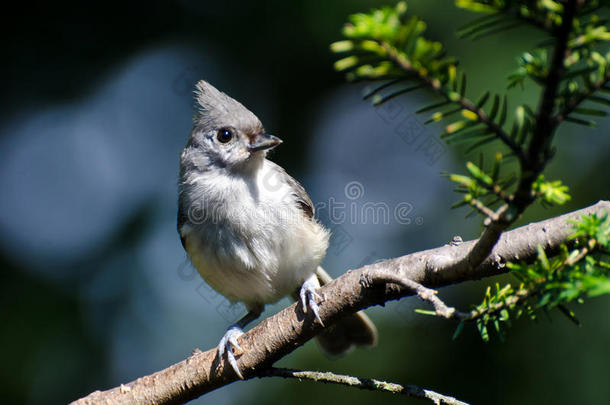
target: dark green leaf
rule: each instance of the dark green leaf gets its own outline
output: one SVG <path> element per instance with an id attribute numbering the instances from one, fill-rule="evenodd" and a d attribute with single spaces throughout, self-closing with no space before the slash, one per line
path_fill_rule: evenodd
<path id="1" fill-rule="evenodd" d="M 489 36 L 505 31 L 515 28 L 523 24 L 523 22 L 519 21 L 515 22 L 513 22 L 505 25 L 496 27 L 496 28 L 485 31 L 483 31 L 476 35 L 472 36 L 472 40 L 474 41 Z"/>
<path id="2" fill-rule="evenodd" d="M 469 153 L 482 146 L 494 141 L 498 139 L 495 135 L 491 135 L 487 137 L 480 140 L 468 147 L 465 153 Z"/>
<path id="3" fill-rule="evenodd" d="M 494 98 L 490 113 L 489 112 L 489 117 L 492 122 L 495 118 L 497 114 L 500 102 L 500 97 L 497 95 L 495 95 Z"/>
<path id="4" fill-rule="evenodd" d="M 466 38 L 470 36 L 474 35 L 483 30 L 493 27 L 499 23 L 505 20 L 505 16 L 500 14 L 495 14 L 493 15 L 486 15 L 480 18 L 478 18 L 463 26 L 458 29 L 458 35 L 462 38 Z"/>
<path id="5" fill-rule="evenodd" d="M 488 100 L 490 93 L 489 91 L 486 91 L 479 99 L 476 103 L 476 105 L 478 108 L 482 108 Z"/>
<path id="6" fill-rule="evenodd" d="M 425 84 L 420 84 L 405 88 L 384 96 L 380 96 L 378 95 L 374 96 L 372 102 L 374 106 L 378 106 L 396 97 L 407 93 L 421 88 L 425 86 Z"/>
<path id="7" fill-rule="evenodd" d="M 593 121 L 589 120 L 585 120 L 569 116 L 565 118 L 565 121 L 571 122 L 577 124 L 591 127 L 595 127 L 596 125 L 597 124 Z"/>
<path id="8" fill-rule="evenodd" d="M 438 103 L 429 105 L 420 109 L 416 111 L 416 114 L 426 112 L 431 110 L 435 110 L 445 105 L 449 104 L 449 101 L 445 101 Z"/>
<path id="9" fill-rule="evenodd" d="M 477 319 L 477 327 L 481 336 L 482 340 L 486 342 L 489 342 L 489 336 L 487 328 L 485 324 L 479 319 L 478 321 Z"/>
<path id="10" fill-rule="evenodd" d="M 579 320 L 576 318 L 575 314 L 566 307 L 565 306 L 560 304 L 557 307 L 563 315 L 564 315 L 577 326 L 581 325 Z"/>
<path id="11" fill-rule="evenodd" d="M 414 312 L 425 315 L 435 316 L 436 314 L 437 313 L 433 310 L 415 309 Z"/>
<path id="12" fill-rule="evenodd" d="M 501 113 L 500 118 L 498 122 L 498 126 L 502 127 L 504 124 L 506 120 L 507 116 L 508 102 L 507 97 L 508 96 L 504 95 L 502 105 Z"/>
<path id="13" fill-rule="evenodd" d="M 386 88 L 405 80 L 405 79 L 401 78 L 397 79 L 386 82 L 382 84 L 367 92 L 363 95 L 363 100 L 366 100 L 380 91 Z"/>
<path id="14" fill-rule="evenodd" d="M 589 98 L 591 101 L 602 104 L 608 106 L 610 106 L 610 99 L 600 96 L 594 95 L 590 95 Z"/>
<path id="15" fill-rule="evenodd" d="M 577 108 L 573 111 L 579 114 L 590 115 L 604 117 L 602 116 L 607 116 L 607 112 L 602 110 L 597 109 L 585 108 Z"/>
<path id="16" fill-rule="evenodd" d="M 462 72 L 461 77 L 461 85 L 459 95 L 460 93 L 461 97 L 465 97 L 466 87 L 467 79 L 466 81 L 466 76 L 464 72 Z"/>
<path id="17" fill-rule="evenodd" d="M 491 135 L 488 128 L 484 127 L 485 128 L 476 128 L 470 129 L 466 131 L 460 132 L 457 134 L 442 134 L 440 138 L 447 138 L 446 141 L 449 144 L 456 144 L 465 142 L 473 140 L 486 135 Z"/>
<path id="18" fill-rule="evenodd" d="M 456 340 L 462 331 L 464 326 L 464 322 L 460 322 L 456 328 L 456 329 L 452 337 L 452 340 Z"/>

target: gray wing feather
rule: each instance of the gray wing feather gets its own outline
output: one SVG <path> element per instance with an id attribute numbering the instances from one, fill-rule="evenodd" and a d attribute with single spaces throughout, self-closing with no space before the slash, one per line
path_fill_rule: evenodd
<path id="1" fill-rule="evenodd" d="M 305 214 L 309 218 L 314 218 L 315 212 L 314 205 L 303 186 L 296 180 L 286 173 L 286 171 L 280 166 L 270 161 L 268 161 L 273 169 L 282 177 L 283 181 L 289 185 L 292 190 L 292 194 L 295 199 L 298 206 Z"/>
<path id="2" fill-rule="evenodd" d="M 181 232 L 182 227 L 188 220 L 187 214 L 184 212 L 182 206 L 181 201 L 179 201 L 178 206 L 177 223 L 177 227 L 178 233 L 180 236 L 181 243 L 186 251 L 186 247 L 184 238 Z"/>

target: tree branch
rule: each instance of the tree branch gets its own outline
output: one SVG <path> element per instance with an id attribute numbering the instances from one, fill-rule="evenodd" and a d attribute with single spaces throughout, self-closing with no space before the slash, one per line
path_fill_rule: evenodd
<path id="1" fill-rule="evenodd" d="M 448 94 L 443 89 L 441 84 L 438 80 L 427 75 L 416 69 L 412 66 L 411 62 L 402 57 L 396 49 L 391 45 L 382 41 L 378 41 L 379 45 L 387 52 L 388 58 L 400 68 L 408 74 L 412 74 L 417 76 L 421 80 L 432 90 L 449 102 L 456 102 L 462 108 L 474 113 L 477 117 L 479 122 L 487 127 L 489 131 L 495 134 L 521 161 L 525 159 L 522 148 L 503 130 L 503 128 L 491 120 L 483 109 L 478 107 L 470 100 L 462 96 L 456 101 L 452 100 Z"/>
<path id="2" fill-rule="evenodd" d="M 528 146 L 525 161 L 522 165 L 522 172 L 518 188 L 515 194 L 515 204 L 521 212 L 533 199 L 531 192 L 531 186 L 545 167 L 551 156 L 550 147 L 556 127 L 554 115 L 554 110 L 559 86 L 564 76 L 565 70 L 564 62 L 568 48 L 568 41 L 572 28 L 578 5 L 578 0 L 567 0 L 564 4 L 564 10 L 562 16 L 562 23 L 556 33 L 556 42 L 545 83 L 543 91 L 537 111 L 534 131 Z"/>
<path id="3" fill-rule="evenodd" d="M 525 226 L 502 234 L 488 257 L 474 267 L 464 260 L 478 241 L 455 243 L 368 265 L 356 270 L 350 270 L 318 291 L 324 300 L 320 303 L 320 316 L 325 325 L 331 325 L 340 318 L 361 309 L 413 294 L 413 289 L 393 282 L 387 283 L 374 282 L 392 273 L 430 288 L 434 288 L 492 276 L 506 272 L 505 262 L 509 261 L 534 260 L 537 254 L 537 246 L 541 245 L 549 255 L 557 251 L 561 243 L 568 243 L 568 237 L 573 231 L 567 219 L 579 219 L 583 215 L 595 213 L 600 215 L 610 210 L 610 201 L 601 201 L 593 206 L 558 217 Z M 232 369 L 218 359 L 216 348 L 203 352 L 197 350 L 188 358 L 165 369 L 107 391 L 97 391 L 73 404 L 111 403 L 116 404 L 175 404 L 189 401 L 217 388 L 238 380 Z M 238 358 L 238 364 L 246 379 L 256 377 L 274 363 L 306 342 L 321 331 L 322 327 L 302 312 L 300 305 L 294 304 L 264 320 L 239 339 L 239 343 L 245 352 Z"/>
<path id="4" fill-rule="evenodd" d="M 534 200 L 535 196 L 532 190 L 532 185 L 551 158 L 550 147 L 555 131 L 553 113 L 554 105 L 559 85 L 563 77 L 565 69 L 564 62 L 569 37 L 572 27 L 577 8 L 577 0 L 567 0 L 562 17 L 562 23 L 556 34 L 556 43 L 546 82 L 537 113 L 534 131 L 525 154 L 519 156 L 521 169 L 519 182 L 512 201 L 499 208 L 495 213 L 496 217 L 488 217 L 489 221 L 483 234 L 473 247 L 471 252 L 462 260 L 467 267 L 475 267 L 488 256 L 499 237 L 524 211 Z"/>
<path id="5" fill-rule="evenodd" d="M 338 374 L 327 372 L 305 371 L 281 368 L 273 368 L 262 371 L 258 376 L 259 378 L 266 377 L 278 377 L 329 383 L 348 386 L 366 390 L 387 392 L 395 394 L 405 395 L 411 397 L 430 400 L 439 405 L 443 404 L 450 405 L 468 405 L 468 404 L 449 396 L 445 395 L 413 385 L 402 385 L 374 379 L 364 378 Z"/>

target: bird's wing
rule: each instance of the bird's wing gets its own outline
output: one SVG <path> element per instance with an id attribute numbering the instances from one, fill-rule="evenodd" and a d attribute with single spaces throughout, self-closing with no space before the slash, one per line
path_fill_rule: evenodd
<path id="1" fill-rule="evenodd" d="M 177 229 L 180 236 L 180 239 L 183 247 L 186 249 L 185 241 L 185 237 L 183 236 L 181 231 L 182 227 L 188 220 L 188 218 L 187 213 L 185 213 L 182 207 L 182 201 L 179 201 L 178 204 L 177 225 Z"/>
<path id="2" fill-rule="evenodd" d="M 292 191 L 292 194 L 296 201 L 299 207 L 304 213 L 310 219 L 314 217 L 315 212 L 314 205 L 303 186 L 296 180 L 286 173 L 286 171 L 280 166 L 274 163 L 275 162 L 268 161 L 272 169 L 278 173 L 281 177 L 284 182 L 288 184 Z"/>

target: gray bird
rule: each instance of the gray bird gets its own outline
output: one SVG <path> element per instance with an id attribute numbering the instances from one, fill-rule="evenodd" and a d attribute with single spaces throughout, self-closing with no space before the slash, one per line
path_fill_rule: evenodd
<path id="1" fill-rule="evenodd" d="M 194 125 L 181 156 L 179 188 L 178 230 L 183 245 L 191 261 L 208 284 L 232 302 L 243 302 L 249 312 L 228 330 L 218 344 L 219 360 L 226 354 L 229 363 L 239 377 L 243 378 L 236 361 L 234 350 L 242 352 L 237 340 L 246 325 L 260 316 L 266 305 L 289 295 L 301 303 L 303 310 L 320 323 L 316 289 L 333 280 L 319 265 L 325 255 L 329 241 L 329 233 L 314 217 L 314 205 L 302 186 L 276 164 L 266 159 L 267 152 L 282 142 L 279 138 L 266 133 L 259 119 L 241 104 L 203 80 L 196 84 L 196 99 L 199 109 L 194 118 Z M 343 354 L 356 345 L 373 346 L 377 342 L 376 327 L 364 313 L 358 312 L 325 329 L 317 338 L 324 350 L 333 355 Z"/>

